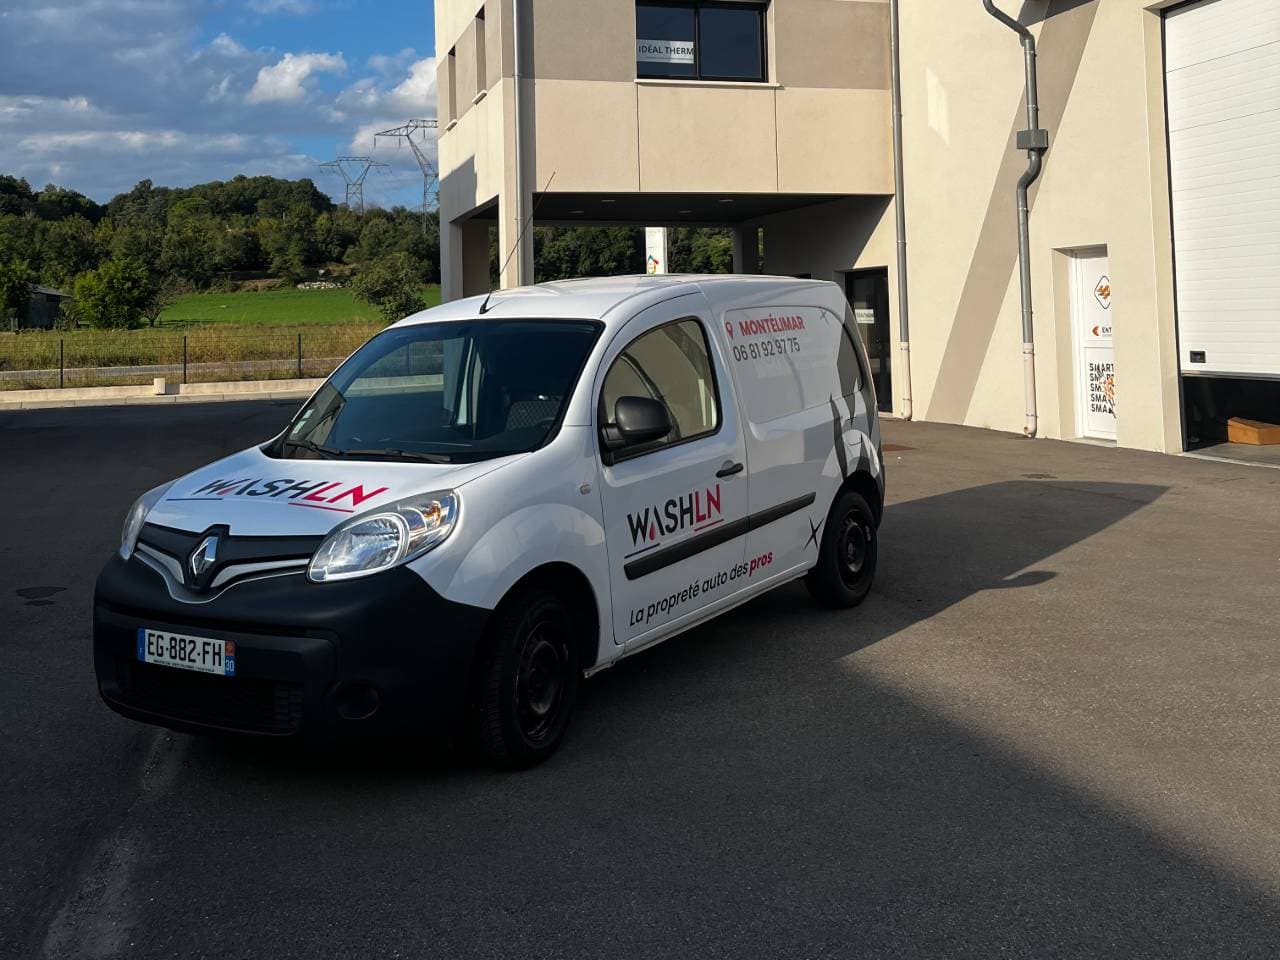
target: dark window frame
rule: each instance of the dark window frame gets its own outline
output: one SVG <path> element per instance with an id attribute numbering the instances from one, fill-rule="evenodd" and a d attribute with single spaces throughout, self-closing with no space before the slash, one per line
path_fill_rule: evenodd
<path id="1" fill-rule="evenodd" d="M 475 17 L 476 54 L 475 59 L 475 67 L 477 91 L 476 97 L 477 101 L 481 94 L 487 93 L 488 88 L 487 71 L 487 27 L 485 13 L 485 6 L 482 4 Z"/>
<path id="2" fill-rule="evenodd" d="M 692 82 L 769 83 L 768 37 L 767 16 L 771 0 L 694 0 L 636 0 L 636 7 L 650 6 L 680 8 L 691 7 L 694 11 L 694 76 L 673 73 L 664 75 L 654 72 L 641 77 L 637 60 L 637 80 L 670 80 Z M 702 72 L 701 10 L 706 8 L 739 10 L 754 9 L 760 20 L 760 78 L 747 78 L 706 74 Z M 654 39 L 639 37 L 637 24 L 637 39 Z"/>
<path id="3" fill-rule="evenodd" d="M 614 357 L 600 382 L 599 394 L 596 401 L 597 437 L 602 462 L 606 465 L 614 465 L 628 460 L 717 436 L 723 429 L 725 420 L 724 413 L 725 402 L 717 369 L 716 356 L 706 324 L 697 316 L 685 316 L 658 324 L 632 337 Z M 610 450 L 603 442 L 603 429 L 612 422 L 611 412 L 604 410 L 604 395 L 607 381 L 615 366 L 636 342 L 647 336 L 671 326 L 689 322 L 696 324 L 702 336 L 707 358 L 715 407 L 715 423 L 714 428 L 671 442 L 660 440 Z"/>

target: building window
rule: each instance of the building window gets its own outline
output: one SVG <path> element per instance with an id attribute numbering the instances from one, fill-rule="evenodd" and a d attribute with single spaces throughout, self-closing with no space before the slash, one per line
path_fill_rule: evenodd
<path id="1" fill-rule="evenodd" d="M 644 78 L 748 81 L 766 81 L 765 2 L 666 2 L 662 0 L 645 0 L 637 3 L 637 77 Z"/>
<path id="2" fill-rule="evenodd" d="M 455 121 L 459 116 L 457 108 L 457 76 L 456 49 L 451 49 L 447 54 L 446 77 L 448 86 L 447 117 L 449 122 Z"/>
<path id="3" fill-rule="evenodd" d="M 486 91 L 488 86 L 486 64 L 486 34 L 485 11 L 482 5 L 476 16 L 476 79 L 477 98 L 481 92 Z"/>

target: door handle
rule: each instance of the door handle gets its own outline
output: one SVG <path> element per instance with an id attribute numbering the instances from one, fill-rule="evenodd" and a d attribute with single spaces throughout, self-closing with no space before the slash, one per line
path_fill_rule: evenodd
<path id="1" fill-rule="evenodd" d="M 744 471 L 744 464 L 740 462 L 726 461 L 716 473 L 716 477 L 721 479 L 729 477 Z"/>

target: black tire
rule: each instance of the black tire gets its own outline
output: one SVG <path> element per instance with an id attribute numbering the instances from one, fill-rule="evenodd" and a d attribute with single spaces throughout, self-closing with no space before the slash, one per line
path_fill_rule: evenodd
<path id="1" fill-rule="evenodd" d="M 502 768 L 523 769 L 539 764 L 553 754 L 563 738 L 576 699 L 581 672 L 578 643 L 572 613 L 558 597 L 542 590 L 528 590 L 507 599 L 495 614 L 486 633 L 486 641 L 477 675 L 478 685 L 475 710 L 475 739 L 483 759 Z"/>
<path id="2" fill-rule="evenodd" d="M 845 490 L 838 495 L 832 505 L 825 523 L 819 549 L 818 563 L 806 576 L 805 581 L 810 593 L 820 603 L 831 608 L 850 608 L 859 605 L 870 591 L 874 579 L 878 554 L 877 526 L 874 513 L 864 498 L 854 490 Z"/>

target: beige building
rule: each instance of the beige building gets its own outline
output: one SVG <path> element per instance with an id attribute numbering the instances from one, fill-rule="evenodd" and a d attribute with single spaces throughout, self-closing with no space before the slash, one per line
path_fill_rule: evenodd
<path id="1" fill-rule="evenodd" d="M 1042 437 L 1081 437 L 1171 453 L 1213 441 L 1231 414 L 1280 422 L 1280 4 L 1273 0 L 1003 0 L 1037 42 L 1040 127 L 1049 133 L 1042 174 L 1030 189 L 1030 268 L 1034 317 L 1034 405 L 1026 398 L 1015 194 L 1030 155 L 1017 147 L 1026 124 L 1023 48 L 1015 31 L 969 0 L 436 0 L 444 297 L 484 292 L 489 286 L 489 232 L 496 227 L 503 258 L 535 205 L 537 224 L 725 225 L 735 231 L 735 269 L 755 271 L 760 247 L 766 272 L 835 280 L 845 287 L 876 366 L 881 405 L 899 415 L 1020 432 L 1032 422 Z M 527 237 L 500 276 L 504 287 L 533 281 L 532 246 Z M 898 66 L 902 149 L 894 151 L 895 55 Z M 899 311 L 909 304 L 906 341 Z"/>

